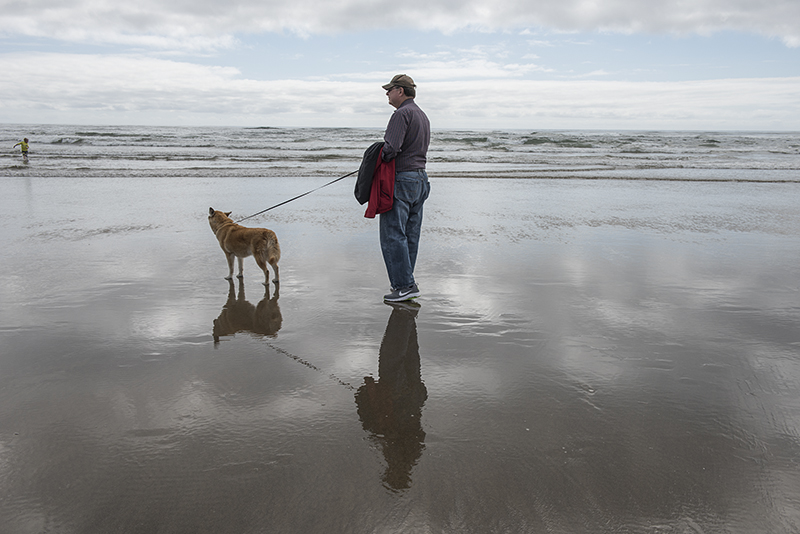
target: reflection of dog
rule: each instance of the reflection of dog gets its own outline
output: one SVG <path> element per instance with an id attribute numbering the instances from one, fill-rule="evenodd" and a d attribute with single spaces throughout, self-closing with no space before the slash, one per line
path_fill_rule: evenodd
<path id="1" fill-rule="evenodd" d="M 229 280 L 233 277 L 233 266 L 234 256 L 238 259 L 239 272 L 238 277 L 243 278 L 243 259 L 252 255 L 265 275 L 265 285 L 269 285 L 269 276 L 267 264 L 272 266 L 274 273 L 274 283 L 279 284 L 279 277 L 278 262 L 280 258 L 280 249 L 276 234 L 272 230 L 261 228 L 247 228 L 235 223 L 229 218 L 230 212 L 221 212 L 209 207 L 209 224 L 226 256 L 229 268 L 229 275 L 225 278 Z"/>
<path id="2" fill-rule="evenodd" d="M 282 326 L 282 316 L 278 303 L 279 293 L 277 286 L 271 299 L 269 289 L 265 290 L 264 298 L 255 306 L 245 299 L 244 282 L 240 278 L 239 283 L 239 293 L 237 298 L 233 280 L 229 280 L 230 285 L 228 299 L 219 316 L 213 323 L 213 337 L 215 344 L 220 341 L 220 337 L 233 335 L 239 332 L 247 332 L 259 335 L 274 337 Z"/>

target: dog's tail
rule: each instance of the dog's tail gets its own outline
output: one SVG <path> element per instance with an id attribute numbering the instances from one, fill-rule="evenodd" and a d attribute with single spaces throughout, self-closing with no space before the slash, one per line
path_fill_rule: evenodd
<path id="1" fill-rule="evenodd" d="M 260 253 L 265 262 L 271 265 L 275 265 L 279 262 L 281 253 L 276 234 L 270 230 L 264 230 L 262 233 L 261 240 Z"/>

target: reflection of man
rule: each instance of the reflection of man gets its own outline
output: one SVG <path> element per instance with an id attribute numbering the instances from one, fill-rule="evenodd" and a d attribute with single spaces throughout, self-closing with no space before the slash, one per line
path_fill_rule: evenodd
<path id="1" fill-rule="evenodd" d="M 384 296 L 384 300 L 392 302 L 404 301 L 421 296 L 414 278 L 414 271 L 422 225 L 423 205 L 429 194 L 430 187 L 426 171 L 427 153 L 430 141 L 430 124 L 426 115 L 415 103 L 416 85 L 409 76 L 400 73 L 384 86 L 390 105 L 396 108 L 386 128 L 382 155 L 383 161 L 395 161 L 395 175 L 394 198 L 391 210 L 380 215 L 380 244 L 393 292 Z"/>
<path id="2" fill-rule="evenodd" d="M 391 490 L 404 490 L 411 486 L 411 471 L 422 454 L 425 434 L 421 426 L 421 411 L 427 396 L 427 391 L 421 379 L 419 350 L 415 320 L 418 306 L 412 303 L 392 304 L 393 309 L 379 350 L 378 382 L 371 377 L 365 377 L 365 384 L 360 387 L 355 396 L 358 413 L 364 429 L 371 434 L 372 440 L 381 446 L 387 465 L 383 481 Z"/>

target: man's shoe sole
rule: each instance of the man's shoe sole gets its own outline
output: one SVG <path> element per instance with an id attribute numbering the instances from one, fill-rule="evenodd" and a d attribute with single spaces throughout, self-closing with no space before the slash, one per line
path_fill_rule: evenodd
<path id="1" fill-rule="evenodd" d="M 420 296 L 420 292 L 409 292 L 408 294 L 400 296 L 396 298 L 387 298 L 385 295 L 384 300 L 386 302 L 400 302 L 415 299 Z"/>

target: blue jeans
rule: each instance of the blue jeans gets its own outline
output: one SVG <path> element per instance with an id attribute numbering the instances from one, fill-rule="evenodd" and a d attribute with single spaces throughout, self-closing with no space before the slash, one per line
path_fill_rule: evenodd
<path id="1" fill-rule="evenodd" d="M 395 176 L 394 201 L 391 210 L 380 215 L 380 242 L 384 260 L 392 289 L 401 289 L 415 284 L 413 273 L 416 261 L 423 215 L 423 205 L 431 189 L 425 169 L 419 170 L 397 172 Z"/>

